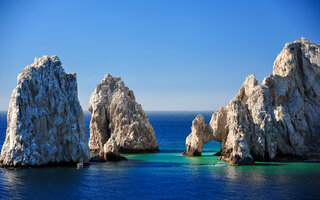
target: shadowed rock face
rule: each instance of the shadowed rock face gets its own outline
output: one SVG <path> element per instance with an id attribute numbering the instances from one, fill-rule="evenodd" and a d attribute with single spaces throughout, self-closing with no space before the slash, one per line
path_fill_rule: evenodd
<path id="1" fill-rule="evenodd" d="M 77 95 L 77 90 L 76 73 L 67 74 L 62 67 L 58 56 L 44 56 L 41 58 L 35 58 L 35 62 L 31 65 L 26 67 L 18 76 L 17 87 L 13 90 L 8 112 L 6 138 L 1 153 L 0 161 L 3 166 L 23 167 L 56 164 L 54 165 L 87 161 L 89 160 L 89 150 L 87 142 L 83 112 L 79 103 Z"/>
<path id="2" fill-rule="evenodd" d="M 226 107 L 222 107 L 213 114 L 210 122 L 205 132 L 196 130 L 195 135 L 204 135 L 199 140 L 207 141 L 207 138 L 221 142 L 221 159 L 229 161 L 233 164 L 251 164 L 254 160 L 259 161 L 265 161 L 288 157 L 292 158 L 305 158 L 320 157 L 320 46 L 302 38 L 294 42 L 287 43 L 275 61 L 272 74 L 264 79 L 262 84 L 260 85 L 253 75 L 248 76 L 236 96 Z M 194 146 L 190 148 L 194 142 L 187 140 L 186 140 L 187 155 L 196 155 L 189 149 L 202 149 L 203 143 L 198 143 L 199 146 Z"/>
<path id="3" fill-rule="evenodd" d="M 155 137 L 155 133 L 147 117 L 140 104 L 136 103 L 133 92 L 126 87 L 120 77 L 113 77 L 109 74 L 107 74 L 92 94 L 89 103 L 89 111 L 91 112 L 90 133 L 89 145 L 90 151 L 100 152 L 100 154 L 105 156 L 108 152 L 112 152 L 113 154 L 122 153 L 133 153 L 158 152 L 158 145 Z M 106 149 L 107 153 L 103 150 Z"/>

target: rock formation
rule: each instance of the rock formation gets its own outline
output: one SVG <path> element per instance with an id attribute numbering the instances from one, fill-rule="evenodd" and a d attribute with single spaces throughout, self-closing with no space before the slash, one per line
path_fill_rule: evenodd
<path id="1" fill-rule="evenodd" d="M 11 167 L 21 167 L 38 166 L 54 164 L 68 164 L 87 161 L 89 160 L 89 150 L 87 142 L 83 112 L 79 103 L 77 95 L 77 88 L 76 73 L 67 74 L 62 67 L 58 56 L 44 56 L 41 58 L 35 58 L 35 62 L 31 65 L 26 67 L 18 76 L 17 86 L 13 91 L 8 109 L 6 138 L 2 148 L 0 160 L 2 166 Z"/>
<path id="2" fill-rule="evenodd" d="M 108 155 L 118 155 L 118 152 L 123 153 L 133 153 L 158 152 L 158 145 L 155 137 L 155 133 L 147 117 L 140 104 L 136 103 L 133 92 L 126 87 L 120 77 L 113 77 L 108 73 L 101 82 L 101 83 L 97 85 L 95 91 L 92 93 L 89 104 L 89 110 L 91 114 L 89 147 L 91 151 L 100 153 L 100 156 L 108 157 Z"/>
<path id="3" fill-rule="evenodd" d="M 192 130 L 191 134 L 187 137 L 186 142 L 188 144 L 187 147 L 187 151 L 185 152 L 185 156 L 186 155 L 200 156 L 202 151 L 202 146 L 203 148 L 204 144 L 212 140 L 213 140 L 213 134 L 207 134 L 207 124 L 205 124 L 204 119 L 204 117 L 200 114 L 193 120 L 191 130 Z"/>
<path id="4" fill-rule="evenodd" d="M 117 143 L 114 137 L 112 136 L 111 136 L 108 141 L 104 144 L 104 160 L 111 161 L 127 160 L 126 159 L 126 158 L 120 155 L 118 151 Z"/>
<path id="5" fill-rule="evenodd" d="M 199 155 L 200 152 L 194 151 L 193 149 L 201 150 L 204 142 L 197 142 L 194 140 L 208 141 L 208 139 L 221 142 L 221 159 L 229 161 L 233 164 L 250 164 L 256 161 L 264 161 L 275 160 L 283 158 L 298 158 L 302 159 L 309 158 L 320 157 L 320 46 L 302 38 L 294 42 L 287 43 L 275 61 L 272 74 L 264 79 L 262 84 L 260 85 L 253 75 L 248 76 L 236 96 L 226 107 L 222 107 L 213 114 L 210 122 L 205 132 L 201 129 L 193 129 L 192 133 L 187 137 L 186 143 L 187 155 Z M 201 135 L 202 138 L 188 139 L 193 135 Z"/>

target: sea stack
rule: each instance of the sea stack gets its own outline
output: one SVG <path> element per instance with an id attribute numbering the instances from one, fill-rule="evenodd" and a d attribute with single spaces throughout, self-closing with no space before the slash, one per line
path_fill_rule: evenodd
<path id="1" fill-rule="evenodd" d="M 196 156 L 200 156 L 204 145 L 206 143 L 213 140 L 212 136 L 214 135 L 210 134 L 207 134 L 209 126 L 204 122 L 204 117 L 200 114 L 193 120 L 191 129 L 192 131 L 186 140 L 187 146 L 187 151 L 183 154 L 185 155 Z"/>
<path id="2" fill-rule="evenodd" d="M 96 87 L 95 91 L 92 93 L 89 104 L 89 110 L 91 114 L 89 147 L 91 152 L 97 152 L 108 161 L 108 155 L 114 155 L 112 160 L 120 153 L 140 153 L 157 152 L 159 151 L 154 130 L 140 104 L 136 102 L 133 91 L 128 89 L 120 77 L 113 77 L 108 73 L 101 82 Z"/>
<path id="3" fill-rule="evenodd" d="M 12 93 L 7 118 L 7 125 L 6 138 L 2 148 L 0 160 L 1 165 L 5 167 L 33 167 L 51 165 L 56 165 L 75 164 L 79 162 L 84 162 L 89 160 L 89 150 L 87 142 L 83 112 L 78 100 L 76 74 L 74 73 L 66 73 L 62 67 L 61 62 L 57 56 L 44 56 L 41 58 L 35 58 L 34 63 L 28 66 L 18 75 L 17 86 Z"/>
<path id="4" fill-rule="evenodd" d="M 303 38 L 293 42 L 287 43 L 274 62 L 273 73 L 264 79 L 260 86 L 254 75 L 248 76 L 234 99 L 227 106 L 222 107 L 213 114 L 210 122 L 205 132 L 197 135 L 206 135 L 204 137 L 221 142 L 221 155 L 220 159 L 228 161 L 236 165 L 247 164 L 251 164 L 255 161 L 269 161 L 276 160 L 320 158 L 320 46 Z M 195 143 L 187 139 L 186 142 L 187 155 L 196 155 L 202 152 L 194 153 L 194 149 L 202 149 L 203 143 L 198 143 L 200 146 L 191 146 Z"/>

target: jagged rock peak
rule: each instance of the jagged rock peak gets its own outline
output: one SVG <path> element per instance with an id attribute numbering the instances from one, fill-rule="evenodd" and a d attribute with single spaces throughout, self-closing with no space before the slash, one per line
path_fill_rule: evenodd
<path id="1" fill-rule="evenodd" d="M 213 114 L 208 127 L 204 133 L 202 133 L 203 137 L 212 139 L 221 142 L 221 159 L 231 161 L 232 164 L 250 164 L 254 161 L 264 161 L 291 158 L 299 159 L 320 157 L 320 57 L 320 46 L 303 38 L 293 42 L 287 43 L 274 62 L 273 73 L 264 79 L 262 84 L 260 85 L 253 75 L 248 76 L 236 96 L 226 107 L 222 107 Z M 188 155 L 188 142 L 186 145 Z M 197 149 L 201 148 L 196 146 Z"/>
<path id="2" fill-rule="evenodd" d="M 2 148 L 0 160 L 2 166 L 19 167 L 38 166 L 54 164 L 61 164 L 83 162 L 89 160 L 89 150 L 87 142 L 83 112 L 78 100 L 76 74 L 74 73 L 67 74 L 61 66 L 61 62 L 57 56 L 44 56 L 41 58 L 35 58 L 35 62 L 24 69 L 18 76 L 17 87 L 13 90 L 8 110 L 6 138 Z"/>
<path id="3" fill-rule="evenodd" d="M 296 41 L 287 43 L 286 44 L 285 46 L 279 54 L 274 63 L 273 70 L 273 75 L 277 75 L 283 77 L 287 76 L 294 75 L 301 66 L 305 66 L 303 62 L 306 62 L 312 65 L 318 65 L 320 61 L 319 50 L 319 45 L 308 40 L 303 37 Z"/>
<path id="4" fill-rule="evenodd" d="M 158 145 L 155 137 L 155 133 L 147 117 L 140 104 L 135 101 L 135 97 L 133 91 L 126 87 L 120 77 L 113 77 L 109 74 L 106 74 L 101 83 L 97 85 L 95 91 L 92 93 L 89 104 L 89 110 L 91 114 L 90 131 L 89 147 L 91 151 L 100 152 L 101 156 L 104 152 L 104 145 L 113 137 L 117 145 L 117 150 L 121 153 L 158 152 Z"/>

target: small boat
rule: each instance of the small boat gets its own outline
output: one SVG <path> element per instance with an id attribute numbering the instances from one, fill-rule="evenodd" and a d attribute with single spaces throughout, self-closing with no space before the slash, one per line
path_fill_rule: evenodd
<path id="1" fill-rule="evenodd" d="M 84 164 L 83 166 L 83 163 L 77 163 L 77 169 L 83 168 Z"/>
<path id="2" fill-rule="evenodd" d="M 227 166 L 227 164 L 222 162 L 216 162 L 218 163 L 214 164 L 214 166 L 219 167 Z"/>

